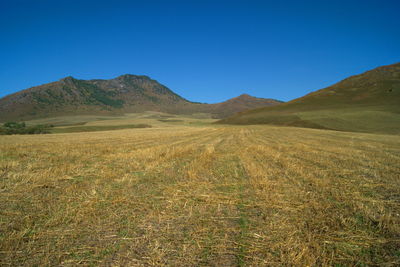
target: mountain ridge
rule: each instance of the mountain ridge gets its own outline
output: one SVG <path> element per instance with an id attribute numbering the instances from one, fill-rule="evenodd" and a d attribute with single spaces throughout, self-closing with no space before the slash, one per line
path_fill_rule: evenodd
<path id="1" fill-rule="evenodd" d="M 282 103 L 276 100 L 252 97 L 248 95 L 244 95 L 219 103 L 211 104 L 192 102 L 180 96 L 167 87 L 145 75 L 124 74 L 111 79 L 99 79 L 83 80 L 69 76 L 62 78 L 57 81 L 25 89 L 15 93 L 0 98 L 0 121 L 17 120 L 23 120 L 65 115 L 112 114 L 118 114 L 147 111 L 157 111 L 175 114 L 210 113 L 215 118 L 222 118 L 247 109 Z"/>

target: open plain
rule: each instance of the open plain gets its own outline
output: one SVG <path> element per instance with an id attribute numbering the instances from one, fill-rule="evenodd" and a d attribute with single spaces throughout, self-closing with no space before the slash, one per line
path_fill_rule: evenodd
<path id="1" fill-rule="evenodd" d="M 383 265 L 400 265 L 400 141 L 399 136 L 271 126 L 230 126 L 207 124 L 183 124 L 176 120 L 164 127 L 160 125 L 152 128 L 26 136 L 0 136 L 0 266 L 74 266 L 80 264 L 86 266 L 230 266 Z"/>

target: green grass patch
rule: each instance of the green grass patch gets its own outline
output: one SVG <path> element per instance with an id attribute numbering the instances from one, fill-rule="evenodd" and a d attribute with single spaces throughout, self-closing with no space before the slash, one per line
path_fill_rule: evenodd
<path id="1" fill-rule="evenodd" d="M 66 133 L 87 132 L 103 131 L 118 130 L 124 129 L 143 128 L 150 128 L 153 126 L 146 124 L 134 124 L 130 125 L 115 125 L 90 126 L 81 126 L 71 127 L 59 128 L 55 128 L 51 130 L 51 133 Z"/>
<path id="2" fill-rule="evenodd" d="M 164 122 L 182 122 L 185 120 L 175 119 L 160 119 L 157 121 Z"/>

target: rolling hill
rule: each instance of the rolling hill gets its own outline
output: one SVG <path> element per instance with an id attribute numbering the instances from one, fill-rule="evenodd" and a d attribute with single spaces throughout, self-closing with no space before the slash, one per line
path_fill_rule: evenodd
<path id="1" fill-rule="evenodd" d="M 279 104 L 280 102 L 275 100 L 252 97 L 248 95 L 243 95 L 225 102 L 214 104 L 207 104 L 191 102 L 176 94 L 165 86 L 146 76 L 142 76 L 126 74 L 110 80 L 97 79 L 93 80 L 80 80 L 69 76 L 58 81 L 34 87 L 12 94 L 0 99 L 0 121 L 36 119 L 56 116 L 102 114 L 106 115 L 148 111 L 157 111 L 175 114 L 210 113 L 215 118 L 222 118 L 247 109 Z"/>
<path id="2" fill-rule="evenodd" d="M 316 128 L 349 131 L 383 133 L 392 133 L 396 134 L 400 133 L 400 63 L 390 65 L 382 66 L 359 75 L 352 76 L 329 87 L 316 91 L 292 101 L 271 107 L 265 107 L 242 112 L 222 120 L 218 123 L 237 124 L 267 124 Z"/>

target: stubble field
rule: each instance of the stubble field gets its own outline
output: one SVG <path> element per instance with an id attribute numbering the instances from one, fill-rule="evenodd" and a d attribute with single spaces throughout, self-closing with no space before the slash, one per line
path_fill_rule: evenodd
<path id="1" fill-rule="evenodd" d="M 202 126 L 192 127 L 179 125 L 164 128 L 132 129 L 113 131 L 29 136 L 0 136 L 0 266 L 142 266 L 228 266 L 383 265 L 400 265 L 400 137 L 393 135 L 378 135 L 271 126 Z"/>

